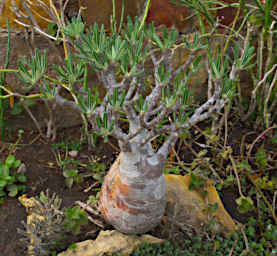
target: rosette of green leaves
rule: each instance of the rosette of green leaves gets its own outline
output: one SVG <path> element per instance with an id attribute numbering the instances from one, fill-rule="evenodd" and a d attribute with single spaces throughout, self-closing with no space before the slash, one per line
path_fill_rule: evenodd
<path id="1" fill-rule="evenodd" d="M 60 77 L 61 81 L 69 86 L 73 86 L 75 83 L 80 82 L 83 80 L 79 78 L 83 75 L 84 71 L 84 63 L 82 62 L 73 61 L 72 56 L 71 54 L 68 54 L 68 58 L 66 60 L 65 58 L 65 63 L 63 68 L 57 65 L 53 65 L 54 68 L 57 72 Z"/>
<path id="2" fill-rule="evenodd" d="M 108 137 L 113 134 L 113 132 L 115 121 L 108 118 L 108 115 L 105 111 L 102 118 L 100 116 L 96 116 L 96 120 L 97 126 L 99 130 L 98 129 L 98 134 L 104 138 L 104 140 L 105 144 L 108 140 Z"/>
<path id="3" fill-rule="evenodd" d="M 213 81 L 221 79 L 225 77 L 226 77 L 228 69 L 229 69 L 229 59 L 227 58 L 222 59 L 220 54 L 219 53 L 217 57 L 212 57 L 209 59 L 210 63 L 211 72 L 212 76 Z"/>
<path id="4" fill-rule="evenodd" d="M 203 44 L 201 40 L 201 38 L 200 38 L 198 33 L 195 33 L 192 41 L 188 40 L 185 36 L 184 41 L 185 47 L 192 52 L 194 52 L 200 50 L 207 49 L 208 47 L 208 45 L 207 44 Z"/>
<path id="5" fill-rule="evenodd" d="M 124 90 L 122 94 L 120 94 L 118 88 L 115 88 L 115 89 L 112 95 L 110 96 L 108 101 L 110 105 L 114 110 L 119 111 L 121 110 L 125 99 L 126 94 L 126 90 L 125 92 Z"/>
<path id="6" fill-rule="evenodd" d="M 155 28 L 153 24 L 149 25 L 145 32 L 148 40 L 151 40 L 153 44 L 163 51 L 169 49 L 173 47 L 176 42 L 178 35 L 178 34 L 177 30 L 173 29 L 168 30 L 166 27 L 164 28 L 162 33 L 159 36 L 156 32 Z"/>
<path id="7" fill-rule="evenodd" d="M 52 85 L 52 87 L 44 78 L 43 83 L 43 85 L 39 87 L 40 91 L 43 96 L 43 98 L 47 100 L 51 100 L 55 99 L 56 96 L 58 92 L 56 85 Z"/>
<path id="8" fill-rule="evenodd" d="M 35 50 L 35 55 L 31 57 L 31 62 L 26 56 L 23 61 L 19 60 L 18 65 L 18 74 L 17 72 L 18 77 L 23 83 L 28 84 L 31 86 L 25 87 L 27 89 L 31 89 L 37 83 L 38 83 L 45 73 L 47 69 L 46 52 L 45 50 L 42 55 L 40 54 L 38 49 Z"/>
<path id="9" fill-rule="evenodd" d="M 77 96 L 78 100 L 78 104 L 81 109 L 81 110 L 86 117 L 90 117 L 94 112 L 96 108 L 100 103 L 99 95 L 97 91 L 96 90 L 93 94 L 90 88 L 88 88 L 87 93 L 87 99 L 86 99 L 80 95 Z"/>
<path id="10" fill-rule="evenodd" d="M 84 34 L 80 36 L 81 41 L 75 41 L 75 46 L 81 52 L 77 55 L 98 70 L 107 70 L 111 65 L 119 69 L 125 77 L 142 74 L 141 70 L 137 74 L 137 65 L 145 61 L 149 50 L 148 46 L 144 44 L 145 38 L 144 33 L 139 31 L 138 21 L 133 22 L 129 20 L 125 31 L 121 34 L 114 33 L 109 37 L 102 26 L 100 27 L 96 24 Z"/>
<path id="11" fill-rule="evenodd" d="M 62 32 L 66 35 L 75 40 L 78 40 L 83 32 L 84 32 L 85 26 L 85 25 L 80 17 L 72 17 L 71 23 L 69 23 L 64 27 L 62 28 Z"/>
<path id="12" fill-rule="evenodd" d="M 76 40 L 75 45 L 80 52 L 79 57 L 95 67 L 95 68 L 100 70 L 108 68 L 108 64 L 107 57 L 105 53 L 108 47 L 111 46 L 111 39 L 107 37 L 106 33 L 103 25 L 99 28 L 98 24 L 94 24 L 86 33 L 86 35 L 82 34 L 80 36 L 81 42 Z"/>
<path id="13" fill-rule="evenodd" d="M 242 53 L 240 57 L 240 54 L 239 47 L 237 43 L 236 42 L 233 49 L 235 64 L 236 68 L 239 70 L 249 69 L 256 65 L 256 63 L 252 61 L 255 56 L 255 48 L 254 46 L 250 46 L 250 44 L 247 45 L 247 46 Z"/>

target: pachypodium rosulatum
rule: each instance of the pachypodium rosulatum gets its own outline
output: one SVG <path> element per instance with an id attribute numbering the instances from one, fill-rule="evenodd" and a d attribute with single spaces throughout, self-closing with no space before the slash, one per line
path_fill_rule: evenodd
<path id="1" fill-rule="evenodd" d="M 193 104 L 193 98 L 190 90 L 187 86 L 187 82 L 191 75 L 196 74 L 199 70 L 201 63 L 198 52 L 210 49 L 207 40 L 202 40 L 196 32 L 193 39 L 189 40 L 185 36 L 181 43 L 177 30 L 164 28 L 158 31 L 151 25 L 141 25 L 137 18 L 134 22 L 130 18 L 124 28 L 119 31 L 115 29 L 108 34 L 104 29 L 96 24 L 85 32 L 80 20 L 74 19 L 75 24 L 70 24 L 62 30 L 72 42 L 74 53 L 67 58 L 64 66 L 55 66 L 60 78 L 54 79 L 45 78 L 35 69 L 43 95 L 59 103 L 64 103 L 58 93 L 61 86 L 69 90 L 74 99 L 75 106 L 82 115 L 88 131 L 91 126 L 93 133 L 107 140 L 112 136 L 117 139 L 121 152 L 106 176 L 102 186 L 99 205 L 105 220 L 121 232 L 133 234 L 147 232 L 159 223 L 164 213 L 166 201 L 165 192 L 164 166 L 167 158 L 178 138 L 195 124 L 211 117 L 220 111 L 233 94 L 233 82 L 240 68 L 237 64 L 245 49 L 239 54 L 234 62 L 230 62 L 228 58 L 217 53 L 215 57 L 210 57 L 212 53 L 207 54 L 207 67 L 209 75 L 209 96 L 203 104 L 199 105 Z M 77 86 L 86 70 L 87 65 L 91 65 L 94 69 L 106 92 L 105 96 L 101 98 L 89 88 L 89 85 Z M 181 46 L 190 51 L 185 63 L 177 68 L 173 67 L 174 52 Z M 160 135 L 164 138 L 159 143 L 159 148 L 153 148 L 152 141 Z M 19 75 L 24 78 L 29 76 L 21 76 L 27 69 L 21 68 Z M 35 83 L 31 75 L 31 84 Z M 56 86 L 51 87 L 49 83 Z"/>

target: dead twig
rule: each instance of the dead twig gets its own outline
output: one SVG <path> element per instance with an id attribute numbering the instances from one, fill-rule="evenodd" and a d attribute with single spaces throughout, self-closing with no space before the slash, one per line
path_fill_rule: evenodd
<path id="1" fill-rule="evenodd" d="M 43 138 L 45 138 L 45 136 L 42 131 L 39 123 L 35 117 L 32 113 L 28 106 L 25 104 L 23 99 L 21 99 L 21 103 L 26 112 L 28 113 L 30 117 L 33 121 L 36 127 L 39 132 L 40 136 Z"/>
<path id="2" fill-rule="evenodd" d="M 240 181 L 239 177 L 238 172 L 235 161 L 232 155 L 229 155 L 229 158 L 231 161 L 233 168 L 237 181 L 239 193 L 241 197 L 245 197 L 244 196 L 242 192 Z"/>
<path id="3" fill-rule="evenodd" d="M 96 216 L 100 216 L 101 215 L 100 212 L 99 212 L 96 210 L 95 210 L 87 204 L 80 201 L 76 201 L 76 205 L 77 204 L 84 209 L 90 213 Z"/>
<path id="4" fill-rule="evenodd" d="M 88 212 L 96 216 L 101 217 L 101 216 L 100 212 L 99 212 L 95 210 L 91 207 L 85 203 L 84 203 L 80 201 L 76 201 L 75 203 Z M 95 219 L 90 216 L 88 216 L 88 220 L 92 222 L 94 224 L 98 226 L 103 229 L 104 227 L 105 229 L 105 226 L 103 222 L 99 220 Z"/>
<path id="5" fill-rule="evenodd" d="M 275 191 L 274 194 L 273 198 L 273 202 L 272 204 L 273 206 L 272 205 L 273 211 L 274 212 L 275 212 L 276 204 L 277 191 Z"/>
<path id="6" fill-rule="evenodd" d="M 244 229 L 242 225 L 241 227 L 241 231 L 243 235 L 244 240 L 246 248 L 246 252 L 249 252 L 249 246 L 247 237 L 244 231 Z"/>
<path id="7" fill-rule="evenodd" d="M 105 228 L 104 224 L 100 221 L 92 218 L 91 216 L 88 216 L 88 220 L 90 221 L 94 224 L 98 226 L 103 229 Z"/>
<path id="8" fill-rule="evenodd" d="M 234 249 L 236 246 L 238 241 L 238 237 L 234 242 L 234 243 L 228 255 L 228 256 L 232 256 Z"/>
<path id="9" fill-rule="evenodd" d="M 246 133 L 248 134 L 243 135 L 240 145 L 240 155 L 243 156 L 244 155 L 244 151 L 243 151 L 245 143 L 246 138 L 247 136 L 252 134 L 256 134 L 256 132 L 252 131 L 250 132 Z"/>
<path id="10" fill-rule="evenodd" d="M 247 153 L 247 157 L 246 160 L 247 162 L 248 160 L 249 159 L 254 146 L 260 138 L 261 138 L 269 131 L 273 129 L 277 128 L 277 125 L 275 125 L 273 126 L 268 128 L 264 131 L 254 140 L 249 149 Z"/>

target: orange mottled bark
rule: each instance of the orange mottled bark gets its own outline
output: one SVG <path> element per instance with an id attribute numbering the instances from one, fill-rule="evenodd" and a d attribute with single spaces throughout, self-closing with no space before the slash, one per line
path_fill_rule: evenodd
<path id="1" fill-rule="evenodd" d="M 129 159 L 124 160 L 124 153 L 121 153 L 118 158 L 112 166 L 109 172 L 106 176 L 101 190 L 100 201 L 100 208 L 105 220 L 121 232 L 126 233 L 135 234 L 144 233 L 150 230 L 159 223 L 164 213 L 166 200 L 165 199 L 165 181 L 163 173 L 163 163 L 156 160 L 151 162 L 146 156 L 142 159 L 131 156 L 133 161 L 128 163 Z"/>

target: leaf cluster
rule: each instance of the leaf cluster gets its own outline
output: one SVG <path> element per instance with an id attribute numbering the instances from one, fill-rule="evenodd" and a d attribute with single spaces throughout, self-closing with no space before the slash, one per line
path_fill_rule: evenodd
<path id="1" fill-rule="evenodd" d="M 211 240 L 204 237 L 197 235 L 185 239 L 177 245 L 175 241 L 166 241 L 160 244 L 155 244 L 143 243 L 130 255 L 134 256 L 141 255 L 153 256 L 157 255 L 172 256 L 187 256 L 208 255 L 223 256 L 232 251 L 232 255 L 237 256 L 255 256 L 257 255 L 272 256 L 276 254 L 276 245 L 277 225 L 273 225 L 270 220 L 258 219 L 251 217 L 245 227 L 245 232 L 248 242 L 248 249 L 247 251 L 242 232 L 236 232 L 227 237 L 220 234 L 215 235 Z M 116 256 L 120 256 L 120 254 L 116 254 Z"/>
<path id="2" fill-rule="evenodd" d="M 18 229 L 18 233 L 24 236 L 21 240 L 23 240 L 29 247 L 30 253 L 34 255 L 41 256 L 48 256 L 53 251 L 59 250 L 64 248 L 66 244 L 66 240 L 67 236 L 66 231 L 64 224 L 64 213 L 61 209 L 62 200 L 54 193 L 51 195 L 47 189 L 46 193 L 42 191 L 40 194 L 40 196 L 35 199 L 35 206 L 32 208 L 33 216 L 28 223 L 23 223 L 25 230 Z"/>
<path id="3" fill-rule="evenodd" d="M 30 86 L 26 88 L 28 89 L 33 88 L 34 85 L 42 78 L 45 73 L 47 69 L 46 52 L 45 50 L 42 55 L 40 54 L 38 49 L 35 50 L 35 54 L 32 58 L 31 61 L 29 60 L 25 57 L 23 61 L 19 60 L 18 63 L 18 72 L 17 74 L 19 79 L 26 84 L 30 84 Z"/>
<path id="4" fill-rule="evenodd" d="M 0 203 L 3 203 L 5 197 L 7 196 L 14 197 L 20 193 L 24 192 L 26 187 L 20 183 L 25 183 L 27 179 L 23 172 L 25 172 L 24 165 L 21 165 L 21 161 L 15 159 L 14 155 L 9 155 L 5 160 L 4 162 L 0 162 Z"/>
<path id="5" fill-rule="evenodd" d="M 79 207 L 81 206 L 76 206 L 72 208 L 67 208 L 65 211 L 65 227 L 69 230 L 75 234 L 78 234 L 80 231 L 81 225 L 84 225 L 88 224 L 88 216 L 86 212 Z"/>
<path id="6" fill-rule="evenodd" d="M 72 85 L 76 83 L 81 81 L 80 78 L 83 75 L 84 71 L 84 65 L 81 61 L 81 63 L 74 61 L 76 62 L 73 61 L 72 56 L 70 53 L 65 61 L 64 67 L 63 68 L 57 65 L 55 65 L 53 66 L 55 70 L 56 70 L 60 78 L 60 81 L 67 84 Z"/>
<path id="7" fill-rule="evenodd" d="M 75 40 L 77 40 L 79 39 L 81 34 L 83 33 L 85 28 L 85 24 L 82 21 L 80 17 L 72 17 L 72 18 L 71 22 L 66 25 L 66 26 L 62 28 L 62 32 L 66 35 Z"/>
<path id="8" fill-rule="evenodd" d="M 112 34 L 110 37 L 106 32 L 103 26 L 99 27 L 97 23 L 87 31 L 86 34 L 82 33 L 80 35 L 80 40 L 74 42 L 75 47 L 81 52 L 77 56 L 86 62 L 87 62 L 99 70 L 107 70 L 110 65 L 114 65 L 119 68 L 122 73 L 126 76 L 140 75 L 136 71 L 137 65 L 147 57 L 149 48 L 144 45 L 145 37 L 143 33 L 139 32 L 138 21 L 132 23 L 131 19 L 129 19 L 125 33 L 121 34 Z"/>
<path id="9" fill-rule="evenodd" d="M 80 230 L 80 226 L 87 224 L 87 214 L 79 206 L 61 209 L 62 200 L 54 193 L 51 195 L 47 189 L 46 193 L 41 191 L 39 198 L 36 198 L 36 205 L 32 210 L 34 214 L 33 216 L 27 224 L 23 223 L 25 230 L 18 229 L 18 232 L 24 236 L 23 240 L 30 246 L 31 253 L 38 256 L 46 256 L 55 251 L 59 251 L 67 246 L 70 233 L 78 234 Z"/>

